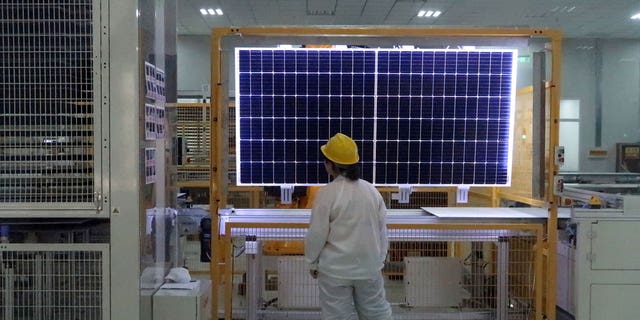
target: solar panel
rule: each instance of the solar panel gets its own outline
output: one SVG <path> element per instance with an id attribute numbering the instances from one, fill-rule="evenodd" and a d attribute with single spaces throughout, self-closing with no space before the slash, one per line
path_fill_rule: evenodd
<path id="1" fill-rule="evenodd" d="M 329 179 L 324 169 L 319 147 L 338 131 L 351 136 L 359 146 L 362 177 L 378 185 L 509 185 L 510 169 L 516 50 L 407 50 L 385 49 L 305 49 L 236 48 L 236 136 L 239 153 L 236 157 L 238 185 L 309 185 L 326 183 Z"/>

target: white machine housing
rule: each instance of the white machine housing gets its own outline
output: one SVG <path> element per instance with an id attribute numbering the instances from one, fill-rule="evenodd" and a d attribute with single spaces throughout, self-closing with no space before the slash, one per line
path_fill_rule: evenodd
<path id="1" fill-rule="evenodd" d="M 575 250 L 569 245 L 559 246 L 558 270 L 559 274 L 559 306 L 575 315 L 575 319 L 586 320 L 627 319 L 640 319 L 640 309 L 636 304 L 640 291 L 640 254 L 637 249 L 640 239 L 640 184 L 580 184 L 565 188 L 564 197 L 584 202 L 585 208 L 572 208 L 570 222 L 576 225 Z M 596 195 L 602 202 L 602 208 L 589 208 L 587 200 Z"/>

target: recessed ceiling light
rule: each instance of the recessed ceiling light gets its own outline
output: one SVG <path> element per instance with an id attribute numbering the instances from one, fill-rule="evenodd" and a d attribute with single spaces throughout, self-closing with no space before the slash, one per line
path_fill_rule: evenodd
<path id="1" fill-rule="evenodd" d="M 207 15 L 208 13 L 206 9 L 202 8 L 201 7 L 200 11 L 202 15 Z"/>
<path id="2" fill-rule="evenodd" d="M 640 20 L 640 13 L 637 13 L 631 17 L 631 19 L 636 20 Z"/>
<path id="3" fill-rule="evenodd" d="M 210 8 L 208 9 L 207 10 L 210 15 L 216 15 L 216 13 L 214 9 Z"/>
<path id="4" fill-rule="evenodd" d="M 223 11 L 219 8 L 218 8 L 215 10 L 218 15 L 223 15 Z"/>
<path id="5" fill-rule="evenodd" d="M 420 10 L 417 15 L 418 17 L 427 18 L 436 18 L 438 17 L 443 13 L 439 10 Z"/>

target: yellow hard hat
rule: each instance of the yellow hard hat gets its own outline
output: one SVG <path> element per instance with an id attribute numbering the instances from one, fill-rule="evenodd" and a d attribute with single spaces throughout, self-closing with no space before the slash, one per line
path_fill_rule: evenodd
<path id="1" fill-rule="evenodd" d="M 349 165 L 357 163 L 359 159 L 358 149 L 356 143 L 349 137 L 341 133 L 337 133 L 337 134 L 330 138 L 326 144 L 321 146 L 321 150 L 325 157 L 335 163 L 340 164 Z"/>

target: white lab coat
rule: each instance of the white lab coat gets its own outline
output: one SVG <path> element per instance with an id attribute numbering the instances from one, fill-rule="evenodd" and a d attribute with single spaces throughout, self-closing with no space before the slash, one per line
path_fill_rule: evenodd
<path id="1" fill-rule="evenodd" d="M 380 194 L 371 183 L 364 180 L 352 181 L 342 176 L 338 176 L 330 183 L 318 191 L 313 207 L 309 229 L 305 239 L 305 252 L 306 260 L 313 266 L 317 265 L 318 271 L 332 277 L 340 279 L 371 279 L 378 278 L 383 267 L 388 248 L 388 242 L 386 224 L 386 207 Z"/>

